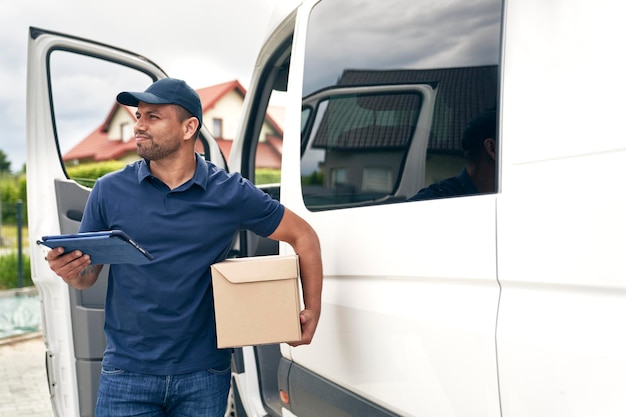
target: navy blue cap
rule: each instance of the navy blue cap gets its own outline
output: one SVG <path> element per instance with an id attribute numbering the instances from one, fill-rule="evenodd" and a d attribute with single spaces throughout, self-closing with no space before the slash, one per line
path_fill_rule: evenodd
<path id="1" fill-rule="evenodd" d="M 183 107 L 199 120 L 200 125 L 202 125 L 202 106 L 199 96 L 196 91 L 187 85 L 185 81 L 172 78 L 165 78 L 156 81 L 143 92 L 121 92 L 117 97 L 117 102 L 123 105 L 137 107 L 140 102 L 151 104 L 175 104 Z"/>
<path id="2" fill-rule="evenodd" d="M 496 112 L 490 110 L 479 114 L 470 121 L 465 128 L 462 135 L 462 148 L 466 151 L 475 146 L 481 143 L 486 139 L 489 138 L 496 140 Z"/>

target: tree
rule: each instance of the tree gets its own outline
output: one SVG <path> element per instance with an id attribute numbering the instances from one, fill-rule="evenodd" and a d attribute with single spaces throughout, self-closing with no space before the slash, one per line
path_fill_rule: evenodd
<path id="1" fill-rule="evenodd" d="M 0 173 L 10 173 L 11 171 L 11 163 L 8 159 L 7 154 L 6 156 L 5 152 L 0 149 Z"/>

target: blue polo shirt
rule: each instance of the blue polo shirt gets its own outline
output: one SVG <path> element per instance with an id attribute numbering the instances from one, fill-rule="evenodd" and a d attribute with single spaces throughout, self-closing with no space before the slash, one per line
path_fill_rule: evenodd
<path id="1" fill-rule="evenodd" d="M 284 213 L 284 207 L 238 174 L 229 174 L 196 154 L 196 170 L 192 179 L 173 190 L 151 174 L 148 163 L 144 160 L 133 163 L 119 171 L 105 175 L 97 181 L 89 197 L 80 228 L 80 232 L 117 229 L 123 230 L 154 255 L 154 260 L 144 265 L 118 264 L 110 267 L 105 310 L 105 331 L 107 342 L 103 365 L 140 373 L 159 375 L 179 374 L 228 365 L 230 358 L 230 349 L 217 349 L 210 265 L 225 258 L 236 234 L 241 229 L 248 229 L 262 236 L 268 236 L 276 229 Z"/>
<path id="2" fill-rule="evenodd" d="M 427 187 L 422 189 L 415 195 L 408 200 L 410 201 L 414 201 L 463 196 L 479 194 L 477 189 L 468 173 L 466 168 L 464 167 L 458 175 L 454 177 L 448 178 L 432 184 Z"/>

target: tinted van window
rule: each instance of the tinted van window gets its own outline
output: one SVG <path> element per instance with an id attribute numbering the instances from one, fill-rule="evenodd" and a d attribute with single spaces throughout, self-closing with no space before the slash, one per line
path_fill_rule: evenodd
<path id="1" fill-rule="evenodd" d="M 303 155 L 301 177 L 305 204 L 312 211 L 413 200 L 418 191 L 433 183 L 460 174 L 469 155 L 463 147 L 463 132 L 470 121 L 483 112 L 497 112 L 498 82 L 500 56 L 501 2 L 492 0 L 468 3 L 461 0 L 444 3 L 432 0 L 397 0 L 364 5 L 362 1 L 348 0 L 339 2 L 325 1 L 316 5 L 310 17 L 305 58 L 303 100 L 306 117 L 302 132 Z"/>

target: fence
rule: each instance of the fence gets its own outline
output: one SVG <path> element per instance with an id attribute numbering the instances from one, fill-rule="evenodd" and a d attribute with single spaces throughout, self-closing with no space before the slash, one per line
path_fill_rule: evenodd
<path id="1" fill-rule="evenodd" d="M 24 208 L 22 202 L 18 200 L 16 204 L 15 202 L 0 201 L 0 209 L 2 221 L 0 225 L 0 290 L 4 289 L 19 288 L 26 286 L 32 286 L 30 274 L 30 261 L 28 257 L 28 232 L 23 215 Z"/>

